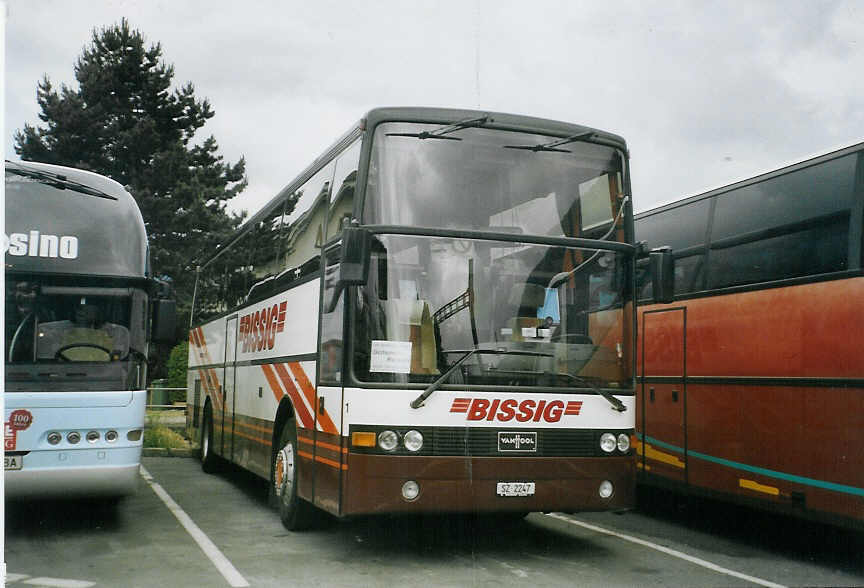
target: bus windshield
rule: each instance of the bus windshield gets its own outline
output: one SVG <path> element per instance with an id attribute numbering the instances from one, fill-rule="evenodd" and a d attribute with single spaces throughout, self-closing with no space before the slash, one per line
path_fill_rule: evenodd
<path id="1" fill-rule="evenodd" d="M 55 384 L 72 369 L 77 377 L 73 378 L 77 389 L 125 388 L 129 374 L 127 360 L 144 357 L 146 351 L 143 318 L 146 312 L 146 295 L 143 290 L 111 287 L 84 287 L 56 285 L 33 279 L 14 276 L 6 279 L 6 325 L 4 357 L 7 367 L 7 381 L 11 391 L 28 389 L 26 382 L 38 389 Z M 62 372 L 56 372 L 47 366 L 53 366 Z"/>
<path id="2" fill-rule="evenodd" d="M 629 353 L 624 353 L 629 343 L 631 306 L 626 301 L 628 255 L 609 251 L 533 245 L 496 241 L 386 235 L 377 235 L 374 241 L 368 284 L 359 290 L 354 345 L 354 373 L 361 381 L 420 384 L 433 382 L 469 352 L 474 351 L 448 380 L 450 384 L 565 388 L 606 387 L 623 388 L 632 385 Z"/>
<path id="3" fill-rule="evenodd" d="M 632 385 L 629 345 L 630 321 L 628 255 L 607 250 L 560 247 L 528 243 L 533 236 L 625 240 L 619 213 L 623 204 L 622 155 L 614 149 L 580 140 L 475 127 L 439 132 L 440 124 L 383 123 L 375 131 L 364 210 L 364 223 L 430 228 L 430 237 L 377 235 L 374 241 L 368 284 L 359 290 L 354 336 L 354 374 L 363 382 L 419 384 L 432 382 L 458 363 L 447 383 L 457 385 L 571 388 L 602 387 L 624 388 Z M 526 242 L 436 237 L 434 229 L 465 229 L 525 237 Z"/>
<path id="4" fill-rule="evenodd" d="M 421 227 L 481 230 L 539 236 L 599 238 L 605 235 L 623 202 L 622 175 L 622 157 L 613 148 L 577 140 L 552 148 L 543 146 L 561 142 L 548 136 L 483 128 L 464 128 L 436 138 L 421 138 L 441 125 L 407 123 L 384 123 L 377 126 L 374 136 L 365 203 L 363 223 Z M 612 239 L 624 239 L 623 234 L 615 234 Z"/>

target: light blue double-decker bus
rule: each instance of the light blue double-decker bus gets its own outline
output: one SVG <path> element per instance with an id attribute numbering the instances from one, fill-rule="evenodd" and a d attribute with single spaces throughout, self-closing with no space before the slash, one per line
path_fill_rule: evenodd
<path id="1" fill-rule="evenodd" d="M 115 181 L 94 173 L 48 164 L 6 161 L 4 254 L 5 260 L 5 363 L 4 458 L 6 498 L 89 496 L 124 496 L 137 489 L 145 416 L 148 347 L 152 340 L 171 339 L 174 329 L 174 302 L 167 294 L 165 286 L 150 275 L 148 243 L 143 218 L 132 196 Z"/>

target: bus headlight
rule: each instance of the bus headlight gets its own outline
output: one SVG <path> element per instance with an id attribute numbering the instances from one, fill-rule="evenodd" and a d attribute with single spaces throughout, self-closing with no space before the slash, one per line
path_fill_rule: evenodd
<path id="1" fill-rule="evenodd" d="M 105 438 L 107 442 L 112 443 L 117 441 L 118 437 L 118 433 L 114 430 L 110 430 L 105 434 Z"/>
<path id="2" fill-rule="evenodd" d="M 90 431 L 86 434 L 86 438 L 87 442 L 92 444 L 98 442 L 100 435 L 98 431 Z"/>
<path id="3" fill-rule="evenodd" d="M 384 430 L 378 434 L 378 444 L 381 449 L 389 452 L 393 451 L 398 447 L 399 439 L 397 433 L 391 430 Z"/>
<path id="4" fill-rule="evenodd" d="M 58 432 L 55 431 L 48 434 L 47 438 L 48 444 L 55 445 L 59 444 L 62 439 L 62 435 Z"/>
<path id="5" fill-rule="evenodd" d="M 423 445 L 423 436 L 418 430 L 411 430 L 404 434 L 403 444 L 408 451 L 415 452 L 419 451 Z"/>
<path id="6" fill-rule="evenodd" d="M 611 481 L 605 480 L 601 482 L 601 483 L 598 489 L 599 496 L 604 499 L 610 498 L 614 492 L 614 487 Z"/>
<path id="7" fill-rule="evenodd" d="M 623 433 L 618 435 L 617 447 L 620 452 L 625 453 L 629 451 L 630 447 L 630 435 Z"/>
<path id="8" fill-rule="evenodd" d="M 612 453 L 615 449 L 618 442 L 614 434 L 610 433 L 603 433 L 600 438 L 600 446 L 603 451 L 607 453 Z"/>
<path id="9" fill-rule="evenodd" d="M 419 495 L 420 491 L 419 484 L 415 481 L 408 481 L 403 484 L 402 489 L 402 494 L 403 498 L 407 501 L 412 501 L 416 499 Z"/>
<path id="10" fill-rule="evenodd" d="M 80 433 L 74 431 L 67 434 L 67 441 L 71 444 L 77 444 L 81 439 L 81 437 Z"/>

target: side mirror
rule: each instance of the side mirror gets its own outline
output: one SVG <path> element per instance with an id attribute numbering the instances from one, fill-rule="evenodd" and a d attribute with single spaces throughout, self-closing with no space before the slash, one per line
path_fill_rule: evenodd
<path id="1" fill-rule="evenodd" d="M 365 229 L 356 227 L 344 227 L 342 232 L 341 259 L 339 269 L 338 284 L 343 287 L 351 285 L 366 285 L 370 261 L 370 255 L 372 239 L 372 233 Z"/>
<path id="2" fill-rule="evenodd" d="M 176 301 L 169 299 L 153 299 L 152 304 L 153 311 L 152 318 L 152 338 L 154 342 L 160 342 L 164 343 L 173 342 L 175 338 L 176 326 Z"/>
<path id="3" fill-rule="evenodd" d="M 652 279 L 653 298 L 655 302 L 664 303 L 672 303 L 674 296 L 674 260 L 671 248 L 667 246 L 651 250 L 649 255 Z"/>

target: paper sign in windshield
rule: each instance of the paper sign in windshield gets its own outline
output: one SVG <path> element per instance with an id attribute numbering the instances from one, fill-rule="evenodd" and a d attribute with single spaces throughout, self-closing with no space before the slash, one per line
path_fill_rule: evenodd
<path id="1" fill-rule="evenodd" d="M 410 373 L 411 362 L 412 342 L 399 341 L 373 340 L 371 347 L 370 372 L 401 373 Z"/>

